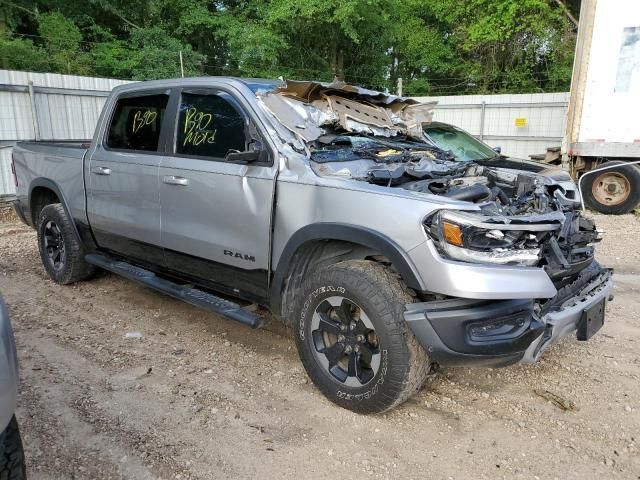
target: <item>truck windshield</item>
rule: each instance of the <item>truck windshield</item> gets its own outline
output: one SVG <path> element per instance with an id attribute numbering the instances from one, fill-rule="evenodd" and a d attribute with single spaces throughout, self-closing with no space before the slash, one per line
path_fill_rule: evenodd
<path id="1" fill-rule="evenodd" d="M 429 125 L 424 128 L 425 133 L 430 141 L 439 148 L 450 153 L 459 161 L 478 161 L 489 160 L 496 157 L 497 153 L 488 146 L 468 133 L 455 127 L 447 125 Z"/>

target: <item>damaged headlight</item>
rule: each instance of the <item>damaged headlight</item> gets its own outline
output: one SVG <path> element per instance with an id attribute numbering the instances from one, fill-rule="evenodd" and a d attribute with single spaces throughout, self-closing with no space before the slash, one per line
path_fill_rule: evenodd
<path id="1" fill-rule="evenodd" d="M 476 263 L 506 265 L 535 266 L 539 263 L 541 250 L 539 246 L 541 238 L 547 234 L 547 229 L 542 225 L 535 226 L 534 231 L 524 230 L 522 225 L 510 224 L 495 224 L 483 222 L 481 217 L 463 212 L 449 211 L 441 211 L 430 217 L 425 227 L 432 238 L 436 241 L 440 251 L 446 257 L 461 261 Z"/>

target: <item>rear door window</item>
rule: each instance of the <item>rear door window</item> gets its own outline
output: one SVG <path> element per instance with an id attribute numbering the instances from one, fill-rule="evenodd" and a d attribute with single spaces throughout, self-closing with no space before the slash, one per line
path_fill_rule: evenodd
<path id="1" fill-rule="evenodd" d="M 224 159 L 229 152 L 243 152 L 247 149 L 246 118 L 231 96 L 225 93 L 215 93 L 210 94 L 192 93 L 182 93 L 179 108 L 175 150 L 176 154 L 190 156 L 209 157 L 215 159 Z"/>
<path id="2" fill-rule="evenodd" d="M 144 151 L 158 151 L 162 123 L 169 98 L 169 94 L 159 94 L 122 98 L 118 100 L 108 131 L 106 144 L 108 148 Z"/>

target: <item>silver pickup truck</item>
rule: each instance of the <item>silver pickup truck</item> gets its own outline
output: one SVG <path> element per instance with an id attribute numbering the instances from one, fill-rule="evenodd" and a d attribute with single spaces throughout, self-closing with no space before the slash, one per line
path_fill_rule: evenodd
<path id="1" fill-rule="evenodd" d="M 340 83 L 276 81 L 210 77 L 134 83 L 115 88 L 104 107 L 92 140 L 72 142 L 21 142 L 13 151 L 18 215 L 37 230 L 42 263 L 52 279 L 64 285 L 89 278 L 96 268 L 105 269 L 255 328 L 263 321 L 246 303 L 264 305 L 293 329 L 301 360 L 314 383 L 332 401 L 355 412 L 382 412 L 400 404 L 419 389 L 433 366 L 497 366 L 536 361 L 548 347 L 570 332 L 587 341 L 603 324 L 605 304 L 612 292 L 611 272 L 595 262 L 593 244 L 600 239 L 593 222 L 581 215 L 579 194 L 567 173 L 533 163 L 505 158 L 457 128 L 432 122 L 433 105 Z"/>
<path id="2" fill-rule="evenodd" d="M 15 480 L 22 480 L 26 478 L 26 474 L 22 441 L 15 414 L 18 385 L 18 363 L 15 343 L 7 309 L 0 295 L 0 479 Z"/>

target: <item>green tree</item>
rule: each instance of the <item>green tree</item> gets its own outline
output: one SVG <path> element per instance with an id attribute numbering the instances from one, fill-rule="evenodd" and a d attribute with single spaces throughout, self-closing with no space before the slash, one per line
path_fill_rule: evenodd
<path id="1" fill-rule="evenodd" d="M 44 47 L 49 57 L 50 62 L 57 67 L 56 70 L 70 74 L 89 74 L 91 71 L 86 53 L 81 49 L 82 35 L 78 27 L 61 13 L 57 11 L 38 15 L 38 31 L 42 38 L 44 43 Z"/>
<path id="2" fill-rule="evenodd" d="M 0 0 L 0 58 L 6 68 L 47 69 L 58 72 L 143 79 L 179 76 L 178 54 L 182 50 L 186 75 L 229 75 L 331 80 L 336 77 L 372 88 L 395 90 L 398 77 L 404 79 L 405 93 L 413 95 L 491 92 L 527 92 L 567 89 L 570 80 L 580 0 L 215 0 L 143 0 L 136 2 L 121 0 L 84 0 L 80 2 L 57 0 Z"/>
<path id="3" fill-rule="evenodd" d="M 0 36 L 0 68 L 5 69 L 25 70 L 34 71 L 46 71 L 52 67 L 48 61 L 47 53 L 41 48 L 34 45 L 32 39 L 20 38 L 12 38 L 6 35 Z"/>

